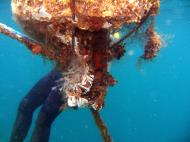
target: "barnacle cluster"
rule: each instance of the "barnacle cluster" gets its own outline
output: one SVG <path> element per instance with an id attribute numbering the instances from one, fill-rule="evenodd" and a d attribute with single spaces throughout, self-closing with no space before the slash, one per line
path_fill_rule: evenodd
<path id="1" fill-rule="evenodd" d="M 100 109 L 104 103 L 104 98 L 108 86 L 113 86 L 116 82 L 108 71 L 108 65 L 111 60 L 115 58 L 118 59 L 123 55 L 125 51 L 121 39 L 115 46 L 111 46 L 113 38 L 112 34 L 114 30 L 119 28 L 126 24 L 136 24 L 138 28 L 148 16 L 156 16 L 159 8 L 159 0 L 12 0 L 12 10 L 18 23 L 23 27 L 24 31 L 37 41 L 41 43 L 44 46 L 33 46 L 31 51 L 35 54 L 40 54 L 55 61 L 62 71 L 63 79 L 58 80 L 59 84 L 57 87 L 62 91 L 66 92 L 68 100 L 68 105 L 72 107 L 79 106 L 90 106 L 96 109 Z M 152 46 L 156 51 L 160 45 L 156 40 L 156 35 L 152 27 L 152 31 L 147 32 L 148 42 L 145 50 L 148 55 L 143 56 L 146 58 L 150 58 L 148 53 L 152 52 Z M 136 28 L 132 31 L 134 32 L 139 29 Z"/>

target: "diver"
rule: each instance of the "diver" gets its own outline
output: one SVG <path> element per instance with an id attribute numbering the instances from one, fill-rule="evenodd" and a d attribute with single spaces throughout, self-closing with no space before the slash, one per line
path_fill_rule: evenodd
<path id="1" fill-rule="evenodd" d="M 42 106 L 37 118 L 30 142 L 48 142 L 50 133 L 51 126 L 56 117 L 66 108 L 66 99 L 65 101 L 62 93 L 60 96 L 60 93 L 59 88 L 56 88 L 57 84 L 57 79 L 58 81 L 61 77 L 61 73 L 60 71 L 57 67 L 54 69 L 44 77 L 36 83 L 36 84 L 28 93 L 23 99 L 20 104 L 18 109 L 18 113 L 15 121 L 10 139 L 10 142 L 23 142 L 26 137 L 28 132 L 31 125 L 33 114 L 36 109 L 41 106 Z"/>

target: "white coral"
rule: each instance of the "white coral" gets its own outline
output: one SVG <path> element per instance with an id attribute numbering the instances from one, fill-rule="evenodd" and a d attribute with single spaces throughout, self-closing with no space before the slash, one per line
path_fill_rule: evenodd
<path id="1" fill-rule="evenodd" d="M 88 100 L 84 98 L 74 96 L 70 96 L 69 95 L 68 100 L 67 102 L 69 107 L 78 107 L 76 106 L 80 107 L 84 107 L 88 106 Z"/>

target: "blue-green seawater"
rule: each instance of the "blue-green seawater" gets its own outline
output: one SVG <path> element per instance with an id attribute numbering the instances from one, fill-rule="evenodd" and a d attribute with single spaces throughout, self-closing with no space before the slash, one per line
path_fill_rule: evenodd
<path id="1" fill-rule="evenodd" d="M 159 53 L 158 57 L 151 62 L 142 64 L 140 68 L 137 65 L 138 58 L 143 53 L 141 45 L 134 41 L 130 44 L 126 46 L 127 52 L 123 58 L 119 61 L 114 61 L 109 70 L 118 81 L 117 85 L 109 89 L 106 100 L 106 105 L 101 114 L 106 123 L 113 138 L 114 142 L 182 142 L 190 136 L 190 44 L 190 0 L 163 0 L 161 3 L 161 9 L 156 21 L 156 29 L 160 34 L 164 40 L 164 46 Z M 15 119 L 19 103 L 26 94 L 37 81 L 52 69 L 52 64 L 38 56 L 32 55 L 30 51 L 22 44 L 4 35 L 0 35 L 0 142 L 8 142 L 12 127 Z M 76 111 L 68 109 L 59 116 L 53 124 L 50 138 L 50 142 L 101 142 L 102 140 L 98 130 L 88 109 L 80 109 Z M 0 0 L 0 21 L 20 31 L 20 28 L 16 24 L 11 14 L 10 4 L 10 0 Z M 29 141 L 31 135 L 31 131 L 26 140 Z M 36 115 L 33 120 L 33 126 L 36 118 Z"/>

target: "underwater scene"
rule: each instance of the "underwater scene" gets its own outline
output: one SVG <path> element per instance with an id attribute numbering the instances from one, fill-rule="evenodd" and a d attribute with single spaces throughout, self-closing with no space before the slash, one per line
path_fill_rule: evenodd
<path id="1" fill-rule="evenodd" d="M 134 38 L 130 40 L 126 39 L 124 44 L 125 52 L 124 56 L 119 60 L 112 60 L 109 66 L 109 72 L 115 79 L 111 78 L 111 85 L 108 87 L 105 99 L 105 105 L 99 112 L 103 122 L 101 126 L 105 127 L 101 133 L 100 129 L 94 119 L 98 115 L 91 110 L 87 108 L 67 108 L 57 116 L 50 126 L 48 124 L 45 126 L 37 121 L 43 106 L 39 107 L 34 113 L 30 128 L 19 128 L 16 133 L 24 137 L 23 129 L 29 129 L 29 133 L 24 141 L 29 142 L 48 142 L 61 142 L 133 142 L 190 142 L 190 84 L 190 54 L 190 47 L 189 43 L 190 39 L 190 0 L 160 0 L 160 9 L 158 13 L 155 17 L 154 30 L 158 33 L 161 40 L 161 48 L 156 57 L 150 60 L 141 60 L 144 50 L 144 40 L 134 34 Z M 23 142 L 16 136 L 10 140 L 13 127 L 17 127 L 15 123 L 16 118 L 23 120 L 17 114 L 18 110 L 22 111 L 19 105 L 27 94 L 39 80 L 45 76 L 54 68 L 55 64 L 43 57 L 33 54 L 42 51 L 38 47 L 34 49 L 28 50 L 24 44 L 5 35 L 0 33 L 0 142 Z M 22 33 L 25 33 L 16 21 L 11 9 L 11 0 L 0 0 L 0 22 Z M 125 33 L 121 30 L 129 30 L 124 27 L 114 36 L 118 37 Z M 91 34 L 79 31 L 78 32 L 79 39 L 86 34 L 91 37 Z M 44 49 L 44 53 L 49 59 L 53 58 L 51 54 Z M 36 124 L 40 126 L 36 134 L 32 134 Z M 81 99 L 77 103 L 78 106 L 83 106 L 85 101 Z M 44 133 L 46 138 L 39 140 L 39 133 Z M 25 125 L 31 121 L 27 119 L 19 124 Z M 68 101 L 68 105 L 76 107 L 72 100 Z M 98 106 L 92 104 L 92 108 L 99 110 Z M 40 121 L 47 121 L 43 115 Z M 93 28 L 99 28 L 96 22 Z M 112 87 L 112 83 L 116 80 L 117 83 Z M 51 133 L 46 129 L 51 126 Z M 36 140 L 31 141 L 31 137 L 36 137 Z M 51 116 L 55 113 L 52 112 L 46 116 Z M 51 107 L 57 107 L 53 102 Z M 110 138 L 106 139 L 104 135 L 108 135 Z M 84 25 L 91 29 L 90 25 Z M 50 102 L 51 103 L 55 98 L 54 96 Z M 55 40 L 51 39 L 53 45 Z M 103 51 L 96 51 L 103 54 Z M 151 56 L 144 56 L 145 59 Z M 88 90 L 85 86 L 81 86 L 85 89 Z M 25 17 L 21 15 L 21 20 Z M 89 75 L 91 77 L 89 83 L 93 77 Z M 65 106 L 61 106 L 59 110 Z M 48 138 L 49 132 L 51 136 Z"/>

